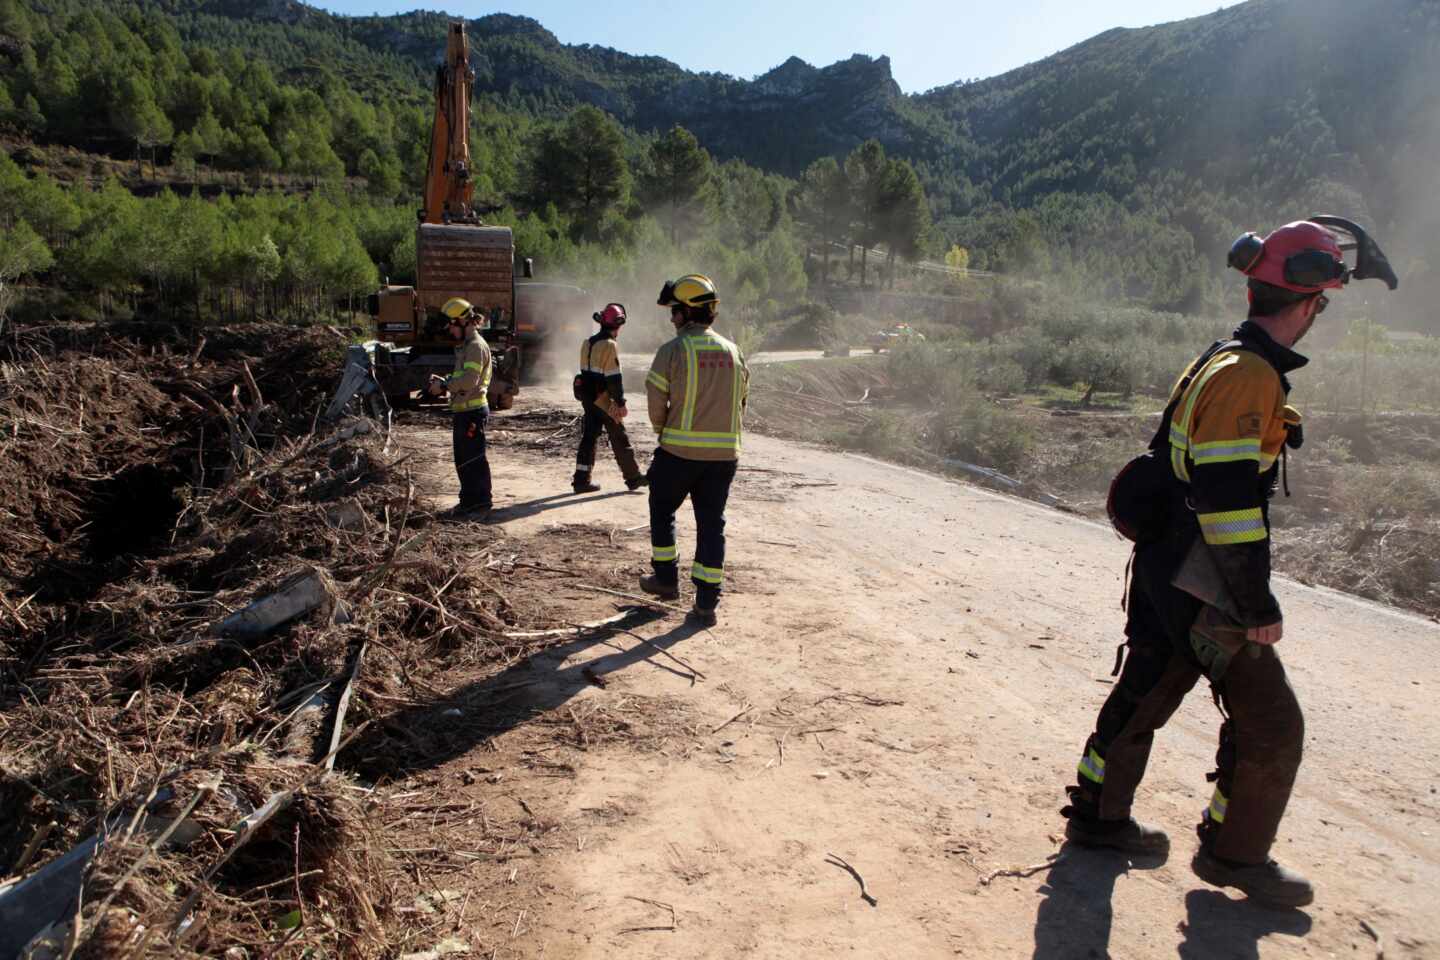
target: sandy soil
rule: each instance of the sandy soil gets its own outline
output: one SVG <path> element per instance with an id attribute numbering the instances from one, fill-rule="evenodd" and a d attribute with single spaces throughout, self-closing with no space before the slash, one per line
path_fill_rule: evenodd
<path id="1" fill-rule="evenodd" d="M 1064 845 L 1058 809 L 1094 715 L 1107 692 L 1122 620 L 1118 604 L 1127 548 L 1102 526 L 936 476 L 764 437 L 749 436 L 730 507 L 727 592 L 717 629 L 695 632 L 675 615 L 635 628 L 653 647 L 564 643 L 507 672 L 541 717 L 651 706 L 671 717 L 558 755 L 566 770 L 527 802 L 557 833 L 525 867 L 504 924 L 492 916 L 486 936 L 495 957 L 1186 957 L 1440 957 L 1440 799 L 1436 795 L 1440 748 L 1440 629 L 1417 617 L 1300 585 L 1280 584 L 1288 631 L 1281 650 L 1307 717 L 1307 755 L 1275 855 L 1317 882 L 1317 904 L 1302 911 L 1267 911 L 1208 887 L 1189 874 L 1194 823 L 1207 800 L 1219 718 L 1202 684 L 1162 734 L 1136 812 L 1171 831 L 1171 861 L 1154 869 Z M 573 526 L 611 532 L 583 542 L 637 575 L 647 569 L 645 498 L 626 494 L 602 446 L 596 495 L 569 497 L 569 451 L 507 445 L 504 414 L 494 421 L 495 522 L 519 538 Z M 447 427 L 405 426 L 424 494 L 443 506 L 454 496 Z M 517 413 L 565 403 L 560 392 L 528 390 Z M 856 869 L 876 903 L 862 901 L 859 883 L 831 855 Z M 681 532 L 682 564 L 694 542 L 688 516 Z M 637 447 L 649 448 L 649 427 L 634 424 Z M 653 649 L 667 651 L 704 676 L 697 678 Z"/>

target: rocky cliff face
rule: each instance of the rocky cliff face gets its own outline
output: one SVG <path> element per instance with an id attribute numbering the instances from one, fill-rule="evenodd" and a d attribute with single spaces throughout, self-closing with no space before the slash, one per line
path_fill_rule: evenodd
<path id="1" fill-rule="evenodd" d="M 877 137 L 891 147 L 899 146 L 907 130 L 900 111 L 905 99 L 893 78 L 889 58 L 858 55 L 820 69 L 794 57 L 753 81 L 717 74 L 694 74 L 658 57 L 634 57 L 608 48 L 562 45 L 534 20 L 493 15 L 473 22 L 470 31 L 476 53 L 480 92 L 554 97 L 558 89 L 571 100 L 596 104 L 641 130 L 663 130 L 677 122 L 693 132 L 718 157 L 764 155 L 782 172 L 794 174 L 819 155 L 845 152 L 869 137 Z"/>

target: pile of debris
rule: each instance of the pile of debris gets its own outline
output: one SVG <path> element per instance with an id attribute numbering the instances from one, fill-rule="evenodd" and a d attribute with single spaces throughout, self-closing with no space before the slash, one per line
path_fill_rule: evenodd
<path id="1" fill-rule="evenodd" d="M 0 357 L 0 465 L 11 482 L 3 492 L 0 543 L 0 805 L 0 955 L 54 956 L 270 955 L 281 942 L 351 958 L 391 955 L 410 944 L 405 919 L 391 913 L 395 885 L 405 880 L 381 844 L 366 840 L 377 824 L 372 788 L 336 762 L 372 719 L 373 704 L 434 699 L 434 671 L 458 656 L 502 668 L 547 642 L 543 610 L 517 609 L 485 578 L 486 545 L 502 535 L 471 524 L 462 541 L 435 535 L 443 523 L 419 507 L 415 487 L 381 424 L 360 416 L 319 424 L 346 345 L 323 330 L 249 326 L 190 343 L 162 330 L 58 329 L 11 338 Z"/>

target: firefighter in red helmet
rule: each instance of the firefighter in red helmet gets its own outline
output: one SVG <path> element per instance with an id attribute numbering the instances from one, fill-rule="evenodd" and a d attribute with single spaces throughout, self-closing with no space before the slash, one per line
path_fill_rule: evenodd
<path id="1" fill-rule="evenodd" d="M 580 370 L 574 381 L 574 395 L 583 405 L 583 424 L 572 487 L 577 494 L 600 490 L 592 475 L 598 438 L 602 429 L 606 432 L 627 488 L 633 491 L 646 485 L 646 477 L 640 470 L 623 421 L 628 414 L 616 340 L 627 318 L 624 305 L 612 302 L 592 315 L 600 330 L 581 343 Z"/>
<path id="2" fill-rule="evenodd" d="M 1399 285 L 1383 253 L 1360 226 L 1337 217 L 1317 216 L 1280 227 L 1265 237 L 1245 234 L 1231 248 L 1228 264 L 1247 276 L 1249 317 L 1229 338 L 1217 342 L 1191 363 L 1177 383 L 1147 456 L 1136 458 L 1126 470 L 1150 470 L 1155 480 L 1129 489 L 1146 491 L 1113 512 L 1150 518 L 1131 538 L 1136 540 L 1125 633 L 1128 657 L 1084 747 L 1065 814 L 1067 840 L 1082 846 L 1113 848 L 1135 855 L 1167 856 L 1170 842 L 1163 831 L 1131 817 L 1132 802 L 1144 774 L 1155 731 L 1164 725 L 1202 675 L 1208 678 L 1222 715 L 1213 792 L 1201 816 L 1192 871 L 1210 884 L 1239 889 L 1260 903 L 1298 907 L 1314 900 L 1311 883 L 1269 857 L 1302 758 L 1303 717 L 1277 652 L 1285 624 L 1271 585 L 1269 502 L 1287 449 L 1302 443 L 1299 414 L 1287 404 L 1288 376 L 1308 361 L 1293 349 L 1328 305 L 1330 295 L 1353 279 L 1375 278 Z M 1346 265 L 1344 250 L 1356 250 L 1356 264 Z M 1112 503 L 1126 472 L 1112 486 Z"/>

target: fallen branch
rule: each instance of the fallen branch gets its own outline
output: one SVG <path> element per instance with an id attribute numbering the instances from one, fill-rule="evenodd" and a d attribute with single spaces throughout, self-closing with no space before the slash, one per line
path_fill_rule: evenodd
<path id="1" fill-rule="evenodd" d="M 683 614 L 688 612 L 683 608 L 661 602 L 649 597 L 625 593 L 607 588 L 586 584 L 575 584 L 576 589 L 587 590 L 602 593 L 645 604 L 660 609 Z"/>
<path id="2" fill-rule="evenodd" d="M 677 929 L 676 913 L 672 905 L 651 899 L 626 895 L 626 899 L 632 900 L 668 910 L 670 914 L 671 921 L 669 926 L 651 926 L 626 928 L 618 931 L 618 935 L 638 932 L 673 931 Z"/>
<path id="3" fill-rule="evenodd" d="M 754 708 L 747 702 L 746 706 L 738 713 L 733 716 L 729 719 L 712 730 L 712 734 L 717 733 L 749 712 Z"/>
<path id="4" fill-rule="evenodd" d="M 362 642 L 358 650 L 348 679 L 338 701 L 335 720 L 328 754 L 324 765 L 326 770 L 333 770 L 334 762 L 339 746 L 345 718 L 356 680 L 360 671 L 369 640 Z"/>
<path id="5" fill-rule="evenodd" d="M 1361 927 L 1375 942 L 1376 960 L 1384 960 L 1384 948 L 1380 931 L 1363 918 L 1359 918 L 1359 923 Z"/>
<path id="6" fill-rule="evenodd" d="M 1021 868 L 1003 868 L 994 870 L 979 878 L 978 883 L 982 886 L 987 886 L 996 879 L 1003 877 L 1011 877 L 1022 878 L 1031 876 L 1041 871 L 1051 868 L 1063 860 L 1065 855 L 1061 853 L 1051 855 L 1045 862 Z"/>
<path id="7" fill-rule="evenodd" d="M 856 693 L 839 693 L 825 696 L 814 702 L 816 706 L 827 701 L 832 700 L 848 703 L 875 706 L 882 706 L 903 705 L 903 701 L 878 698 Z"/>
<path id="8" fill-rule="evenodd" d="M 706 680 L 706 675 L 679 657 L 657 646 L 647 639 L 629 630 L 618 630 L 617 632 L 633 637 L 653 650 L 671 660 L 692 673 L 695 679 Z"/>
<path id="9" fill-rule="evenodd" d="M 591 623 L 577 624 L 551 630 L 537 631 L 512 631 L 503 633 L 502 636 L 509 639 L 538 639 L 572 635 L 587 632 L 612 625 L 624 621 L 630 617 L 631 613 L 627 611 L 606 619 Z"/>
<path id="10" fill-rule="evenodd" d="M 873 907 L 878 906 L 878 900 L 868 893 L 864 879 L 855 868 L 846 861 L 838 856 L 832 853 L 827 855 L 826 863 L 839 867 L 850 873 L 859 885 L 861 898 Z"/>
<path id="11" fill-rule="evenodd" d="M 9 873 L 15 876 L 23 875 L 24 871 L 49 835 L 58 827 L 58 822 L 52 820 L 47 822 L 37 829 Z"/>

